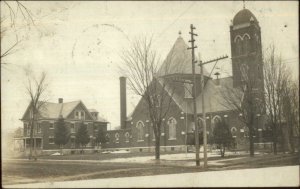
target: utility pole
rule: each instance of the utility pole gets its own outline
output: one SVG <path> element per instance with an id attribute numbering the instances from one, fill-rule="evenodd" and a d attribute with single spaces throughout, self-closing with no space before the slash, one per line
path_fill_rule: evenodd
<path id="1" fill-rule="evenodd" d="M 194 41 L 194 36 L 198 36 L 198 35 L 194 33 L 194 29 L 196 29 L 193 25 L 192 23 L 190 26 L 191 31 L 189 32 L 191 35 L 191 39 L 189 42 L 191 43 L 191 47 L 187 48 L 192 50 L 192 66 L 193 82 L 193 86 L 192 90 L 193 94 L 193 107 L 194 115 L 195 133 L 195 139 L 196 157 L 196 166 L 200 166 L 200 162 L 199 153 L 200 150 L 199 145 L 199 129 L 197 123 L 197 119 L 196 102 L 196 83 L 195 66 L 195 62 L 196 64 L 194 53 L 194 49 L 198 47 L 194 45 L 195 39 Z"/>
<path id="2" fill-rule="evenodd" d="M 202 101 L 202 111 L 203 121 L 202 119 L 203 125 L 203 138 L 204 162 L 204 168 L 207 168 L 207 137 L 206 120 L 206 115 L 204 101 L 205 103 L 204 92 L 205 83 L 204 78 L 203 67 L 204 65 L 209 63 L 216 62 L 214 66 L 214 68 L 218 60 L 224 59 L 228 57 L 227 55 L 225 56 L 208 61 L 204 62 L 203 63 L 200 59 L 199 62 L 200 62 L 199 64 L 201 71 L 201 83 Z M 211 72 L 212 73 L 213 69 Z"/>

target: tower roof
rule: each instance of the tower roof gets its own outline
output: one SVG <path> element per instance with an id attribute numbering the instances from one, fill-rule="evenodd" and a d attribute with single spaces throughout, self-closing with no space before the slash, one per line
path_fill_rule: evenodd
<path id="1" fill-rule="evenodd" d="M 192 67 L 191 63 L 192 59 L 191 51 L 189 49 L 188 51 L 188 46 L 185 42 L 181 36 L 179 36 L 167 56 L 163 63 L 158 72 L 158 75 L 162 76 L 166 75 L 175 74 L 192 74 Z M 200 67 L 196 65 L 195 70 L 195 74 L 200 74 Z M 208 73 L 205 68 L 203 71 L 205 76 L 209 76 L 209 73 Z"/>
<path id="2" fill-rule="evenodd" d="M 251 11 L 247 9 L 242 9 L 244 10 L 241 10 L 234 16 L 233 21 L 233 25 L 237 25 L 245 23 L 249 23 L 250 21 L 254 21 L 255 23 L 259 23 L 258 22 L 255 16 Z"/>

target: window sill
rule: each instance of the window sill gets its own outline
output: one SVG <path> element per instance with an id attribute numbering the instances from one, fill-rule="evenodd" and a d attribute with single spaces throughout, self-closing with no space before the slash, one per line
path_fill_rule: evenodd
<path id="1" fill-rule="evenodd" d="M 144 142 L 144 140 L 137 140 L 137 142 Z"/>
<path id="2" fill-rule="evenodd" d="M 167 140 L 178 140 L 175 138 L 170 138 Z"/>

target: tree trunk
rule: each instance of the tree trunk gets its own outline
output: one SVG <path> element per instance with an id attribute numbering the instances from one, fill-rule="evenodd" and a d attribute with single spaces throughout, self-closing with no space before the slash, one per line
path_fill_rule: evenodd
<path id="1" fill-rule="evenodd" d="M 250 157 L 254 157 L 254 146 L 253 133 L 254 135 L 253 128 L 253 124 L 251 124 L 251 127 L 249 129 L 249 136 L 250 150 Z"/>
<path id="2" fill-rule="evenodd" d="M 294 139 L 293 132 L 293 125 L 292 122 L 289 126 L 289 140 L 291 147 L 291 151 L 289 152 L 294 153 L 295 151 Z"/>
<path id="3" fill-rule="evenodd" d="M 160 159 L 160 137 L 156 137 L 155 142 L 155 159 L 158 160 Z"/>
<path id="4" fill-rule="evenodd" d="M 33 138 L 34 144 L 34 160 L 37 160 L 37 156 L 36 147 L 36 140 L 37 139 Z"/>
<path id="5" fill-rule="evenodd" d="M 273 151 L 274 155 L 277 155 L 277 130 L 275 125 L 273 128 Z"/>
<path id="6" fill-rule="evenodd" d="M 32 141 L 32 137 L 30 135 L 30 141 L 29 139 L 30 143 L 30 146 L 29 144 L 30 149 L 29 156 L 29 160 L 31 160 L 32 156 L 32 146 L 33 142 Z"/>
<path id="7" fill-rule="evenodd" d="M 222 143 L 220 146 L 221 154 L 222 159 L 225 155 L 225 147 Z"/>

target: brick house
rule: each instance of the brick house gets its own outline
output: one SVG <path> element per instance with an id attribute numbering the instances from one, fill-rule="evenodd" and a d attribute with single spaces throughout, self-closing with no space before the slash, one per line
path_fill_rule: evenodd
<path id="1" fill-rule="evenodd" d="M 41 109 L 38 115 L 38 119 L 34 131 L 34 142 L 39 152 L 44 152 L 52 150 L 56 150 L 59 148 L 54 142 L 54 134 L 56 123 L 60 115 L 63 117 L 70 132 L 70 139 L 68 143 L 64 146 L 64 149 L 75 149 L 80 147 L 75 143 L 75 134 L 78 129 L 81 122 L 87 125 L 88 131 L 89 136 L 90 134 L 90 141 L 86 148 L 89 149 L 93 149 L 95 145 L 95 139 L 99 128 L 102 128 L 105 132 L 107 129 L 107 121 L 99 116 L 97 111 L 93 109 L 87 109 L 82 101 L 64 102 L 60 97 L 58 103 L 46 102 Z M 24 128 L 23 131 L 23 135 L 24 147 L 27 152 L 30 144 L 30 130 L 29 121 L 30 107 L 29 105 L 21 120 L 23 123 Z"/>

